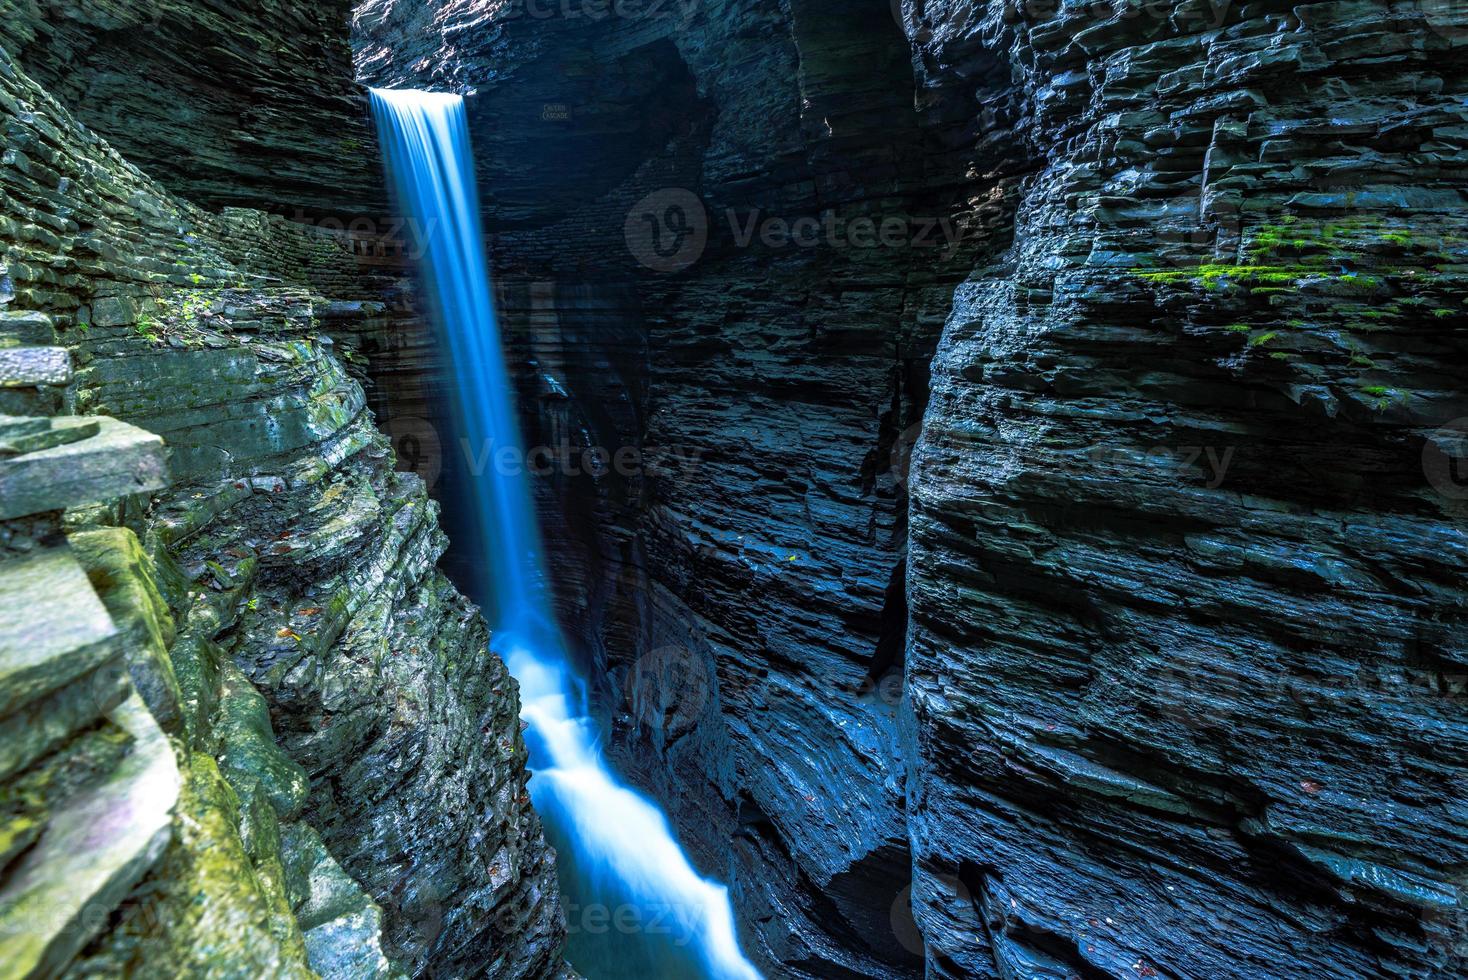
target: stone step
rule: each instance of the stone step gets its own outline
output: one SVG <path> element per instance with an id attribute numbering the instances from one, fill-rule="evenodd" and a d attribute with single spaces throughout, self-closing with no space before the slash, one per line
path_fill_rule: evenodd
<path id="1" fill-rule="evenodd" d="M 130 494 L 143 493 L 162 488 L 167 482 L 166 450 L 160 437 L 109 417 L 96 417 L 100 430 L 90 438 L 19 456 L 0 459 L 0 521 L 114 499 Z"/>
<path id="2" fill-rule="evenodd" d="M 0 973 L 7 977 L 55 977 L 108 921 L 108 916 L 161 856 L 170 839 L 172 815 L 180 791 L 180 775 L 171 745 L 135 693 L 111 714 L 111 720 L 133 738 L 130 750 L 116 769 L 66 803 L 47 822 L 37 841 L 0 884 Z"/>
<path id="3" fill-rule="evenodd" d="M 11 439 L 46 431 L 50 428 L 51 421 L 50 417 L 0 415 L 0 440 Z"/>
<path id="4" fill-rule="evenodd" d="M 72 366 L 70 354 L 66 348 L 48 346 L 0 347 L 0 388 L 60 387 L 69 384 L 72 378 Z"/>
<path id="5" fill-rule="evenodd" d="M 54 345 L 56 341 L 56 333 L 51 318 L 42 313 L 29 311 L 0 311 L 0 348 L 23 346 L 47 346 Z"/>
<path id="6" fill-rule="evenodd" d="M 20 311 L 0 311 L 0 348 L 29 348 L 29 346 L 49 346 L 56 342 L 56 328 L 44 312 Z"/>
<path id="7" fill-rule="evenodd" d="M 0 457 L 5 457 L 29 454 L 91 438 L 100 432 L 100 423 L 97 418 L 74 417 L 51 419 L 36 419 L 43 424 L 37 430 L 21 432 L 10 431 L 0 422 Z"/>
<path id="8" fill-rule="evenodd" d="M 355 880 L 349 876 L 327 850 L 318 833 L 306 823 L 295 823 L 281 827 L 281 854 L 288 897 L 304 937 L 310 967 L 324 980 L 374 980 L 391 976 L 392 969 L 381 948 L 382 911 Z"/>
<path id="9" fill-rule="evenodd" d="M 68 547 L 42 549 L 24 557 L 0 563 L 0 638 L 0 718 L 8 718 L 24 705 L 35 701 L 101 667 L 119 654 L 116 628 L 83 569 Z"/>

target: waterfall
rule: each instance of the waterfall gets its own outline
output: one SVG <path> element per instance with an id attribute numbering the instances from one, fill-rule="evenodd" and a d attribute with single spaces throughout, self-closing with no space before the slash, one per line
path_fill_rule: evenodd
<path id="1" fill-rule="evenodd" d="M 532 796 L 560 855 L 570 934 L 567 958 L 590 980 L 670 980 L 702 975 L 719 980 L 756 980 L 761 976 L 740 951 L 727 887 L 699 876 L 676 841 L 664 815 L 648 800 L 618 783 L 598 747 L 596 732 L 545 597 L 539 535 L 529 489 L 520 468 L 501 473 L 491 458 L 469 488 L 482 534 L 490 595 L 481 598 L 494 629 L 494 646 L 519 682 L 532 771 Z M 464 102 L 458 95 L 373 89 L 372 99 L 386 167 L 403 214 L 411 220 L 422 252 L 422 272 L 451 361 L 458 417 L 467 446 L 517 448 L 521 440 L 492 302 Z"/>

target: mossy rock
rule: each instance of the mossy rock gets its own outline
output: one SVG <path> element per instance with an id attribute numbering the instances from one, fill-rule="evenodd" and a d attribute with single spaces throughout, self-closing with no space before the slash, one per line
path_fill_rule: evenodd
<path id="1" fill-rule="evenodd" d="M 286 826 L 282 833 L 282 855 L 287 875 L 287 888 L 300 928 L 304 931 L 309 963 L 326 980 L 353 980 L 388 977 L 393 973 L 380 945 L 382 912 L 357 882 L 345 872 L 327 850 L 318 833 L 309 825 L 299 823 Z"/>
<path id="2" fill-rule="evenodd" d="M 197 633 L 188 633 L 178 639 L 169 653 L 181 696 L 180 704 L 184 733 L 190 746 L 194 748 L 203 747 L 209 734 L 219 701 L 221 653 L 216 645 Z"/>
<path id="3" fill-rule="evenodd" d="M 175 626 L 168 606 L 155 583 L 152 562 L 131 530 L 120 528 L 102 528 L 75 533 L 69 538 L 72 550 L 123 637 L 129 669 L 134 685 L 162 729 L 176 735 L 183 732 L 182 696 L 166 646 L 174 640 Z"/>
<path id="4" fill-rule="evenodd" d="M 220 698 L 215 730 L 221 769 L 237 791 L 247 788 L 250 780 L 258 780 L 259 787 L 282 821 L 294 819 L 299 813 L 309 789 L 307 777 L 303 768 L 283 752 L 276 743 L 266 702 L 241 671 L 230 662 L 220 664 Z"/>
<path id="5" fill-rule="evenodd" d="M 0 867 L 8 867 L 14 859 L 39 838 L 50 813 L 61 806 L 78 791 L 117 767 L 133 741 L 127 733 L 108 721 L 100 726 L 82 734 L 0 788 Z"/>
<path id="6" fill-rule="evenodd" d="M 209 978 L 213 980 L 257 980 L 264 977 L 298 980 L 313 978 L 299 933 L 281 939 L 277 910 L 238 834 L 241 801 L 222 776 L 213 758 L 196 752 L 185 769 L 174 838 L 162 860 L 118 912 L 116 925 L 85 952 L 64 975 L 71 977 L 155 976 Z"/>

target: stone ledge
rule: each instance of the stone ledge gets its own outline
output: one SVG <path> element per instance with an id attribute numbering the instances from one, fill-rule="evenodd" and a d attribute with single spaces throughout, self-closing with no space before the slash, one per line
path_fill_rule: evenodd
<path id="1" fill-rule="evenodd" d="M 95 418 L 65 417 L 60 419 L 38 418 L 21 418 L 15 426 L 7 426 L 4 419 L 0 419 L 0 458 L 34 453 L 90 438 L 100 433 L 100 422 Z"/>
<path id="2" fill-rule="evenodd" d="M 26 311 L 0 311 L 0 348 L 41 345 L 47 346 L 56 344 L 56 330 L 50 317 L 42 313 Z"/>
<path id="3" fill-rule="evenodd" d="M 0 618 L 0 718 L 96 669 L 118 653 L 117 630 L 69 547 L 48 549 L 18 560 L 0 563 L 0 609 L 7 611 Z"/>
<path id="4" fill-rule="evenodd" d="M 97 417 L 101 431 L 92 438 L 0 461 L 0 521 L 161 489 L 168 482 L 164 444 L 158 436 L 111 418 Z"/>
<path id="5" fill-rule="evenodd" d="M 180 776 L 171 745 L 135 694 L 113 713 L 113 720 L 134 738 L 132 750 L 115 772 L 52 818 L 38 843 L 18 864 L 0 891 L 0 960 L 8 977 L 46 977 L 56 975 L 108 920 L 108 915 L 161 855 L 169 840 L 172 814 L 180 790 Z"/>

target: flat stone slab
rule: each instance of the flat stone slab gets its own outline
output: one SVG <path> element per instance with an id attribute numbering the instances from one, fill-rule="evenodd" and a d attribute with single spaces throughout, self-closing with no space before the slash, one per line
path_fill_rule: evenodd
<path id="1" fill-rule="evenodd" d="M 0 313 L 0 347 L 29 346 L 41 345 L 46 346 L 54 345 L 56 341 L 56 332 L 51 318 L 43 313 L 30 311 L 9 311 Z"/>
<path id="2" fill-rule="evenodd" d="M 170 839 L 172 815 L 180 791 L 180 776 L 171 746 L 135 693 L 110 718 L 135 739 L 129 754 L 112 774 L 74 799 L 50 820 L 41 838 L 12 871 L 0 895 L 0 969 L 6 977 L 54 977 L 108 921 L 108 915 L 161 856 Z"/>
<path id="3" fill-rule="evenodd" d="M 70 354 L 66 348 L 42 346 L 0 348 L 0 387 L 59 387 L 70 383 L 72 376 L 72 366 Z"/>
<path id="4" fill-rule="evenodd" d="M 30 435 L 48 430 L 51 426 L 51 419 L 47 417 L 42 417 L 7 415 L 0 414 L 0 440 L 7 440 Z"/>
<path id="5" fill-rule="evenodd" d="M 116 628 L 79 562 L 67 547 L 45 549 L 23 558 L 0 563 L 0 658 L 0 717 L 6 717 L 25 705 L 94 670 L 119 653 Z"/>
<path id="6" fill-rule="evenodd" d="M 25 455 L 0 460 L 0 520 L 111 500 L 129 494 L 150 492 L 167 485 L 166 452 L 161 437 L 108 417 L 98 417 L 99 431 L 93 437 Z"/>
<path id="7" fill-rule="evenodd" d="M 92 437 L 100 433 L 100 421 L 96 418 L 72 417 L 32 420 L 41 423 L 39 427 L 32 427 L 31 431 L 8 430 L 0 421 L 0 457 L 30 454 Z"/>

